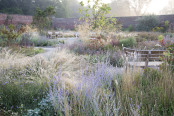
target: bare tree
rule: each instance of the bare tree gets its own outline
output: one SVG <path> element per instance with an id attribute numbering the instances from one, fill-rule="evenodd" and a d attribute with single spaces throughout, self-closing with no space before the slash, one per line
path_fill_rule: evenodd
<path id="1" fill-rule="evenodd" d="M 174 1 L 173 0 L 169 0 L 167 5 L 162 9 L 160 13 L 163 14 L 174 14 Z"/>
<path id="2" fill-rule="evenodd" d="M 131 9 L 134 11 L 137 16 L 142 15 L 144 15 L 145 14 L 147 9 L 149 5 L 152 0 L 128 0 L 130 4 Z"/>
<path id="3" fill-rule="evenodd" d="M 131 16 L 132 15 L 131 12 L 130 8 L 130 4 L 128 0 L 114 0 L 110 3 L 111 11 L 111 15 L 114 16 Z"/>
<path id="4" fill-rule="evenodd" d="M 169 8 L 169 12 L 172 14 L 174 14 L 174 1 L 173 0 L 169 0 L 169 5 L 168 3 Z"/>

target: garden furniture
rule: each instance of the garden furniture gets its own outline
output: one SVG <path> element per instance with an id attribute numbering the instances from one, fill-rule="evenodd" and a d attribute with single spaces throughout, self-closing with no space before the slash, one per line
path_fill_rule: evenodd
<path id="1" fill-rule="evenodd" d="M 164 52 L 168 52 L 165 50 L 140 50 L 132 49 L 124 47 L 123 46 L 124 56 L 124 57 L 126 61 L 126 70 L 128 66 L 142 67 L 144 68 L 153 67 L 157 67 L 161 65 L 163 63 L 162 58 L 163 56 L 164 58 Z"/>

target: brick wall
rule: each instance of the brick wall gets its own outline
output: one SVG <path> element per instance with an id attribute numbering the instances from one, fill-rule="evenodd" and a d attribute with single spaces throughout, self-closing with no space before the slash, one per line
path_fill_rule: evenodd
<path id="1" fill-rule="evenodd" d="M 70 30 L 74 29 L 76 24 L 79 24 L 79 19 L 77 18 L 53 18 L 52 20 L 52 24 L 53 28 L 57 29 L 56 28 L 66 29 L 70 29 Z"/>
<path id="2" fill-rule="evenodd" d="M 74 29 L 75 25 L 78 24 L 79 24 L 79 19 L 75 18 L 53 18 L 53 20 L 52 24 L 54 28 L 58 28 L 69 29 Z M 131 17 L 116 17 L 117 21 L 121 24 L 122 24 L 123 29 L 124 28 L 127 28 L 131 23 L 133 27 L 135 27 L 137 23 L 137 19 L 142 17 L 140 16 L 133 16 Z M 174 25 L 174 15 L 160 15 L 159 18 L 160 22 L 162 23 L 167 20 L 171 23 L 173 23 Z"/>
<path id="3" fill-rule="evenodd" d="M 0 25 L 4 24 L 5 21 L 7 16 L 6 14 L 0 14 Z"/>
<path id="4" fill-rule="evenodd" d="M 0 25 L 4 24 L 8 16 L 9 18 L 8 23 L 16 25 L 19 24 L 31 24 L 33 20 L 32 17 L 32 16 L 17 15 L 10 15 L 4 14 L 0 14 Z"/>
<path id="5" fill-rule="evenodd" d="M 131 17 L 116 17 L 117 21 L 123 25 L 123 28 L 127 28 L 131 23 L 134 28 L 138 22 L 137 23 L 137 19 L 141 18 L 143 16 L 133 16 Z M 164 23 L 164 21 L 168 20 L 170 23 L 174 24 L 174 15 L 160 15 L 158 16 L 160 23 Z"/>
<path id="6" fill-rule="evenodd" d="M 70 30 L 74 29 L 75 25 L 80 23 L 78 18 L 52 18 L 52 27 L 56 29 L 56 28 L 67 29 L 72 29 Z M 16 15 L 8 15 L 9 16 L 12 17 L 12 22 L 8 22 L 10 23 L 15 24 L 31 24 L 33 20 L 32 17 L 32 16 Z M 137 19 L 141 17 L 142 16 L 134 16 L 130 17 L 116 17 L 117 21 L 123 25 L 123 28 L 127 28 L 131 23 L 134 27 L 137 23 Z M 174 15 L 161 15 L 160 14 L 159 19 L 161 23 L 167 20 L 171 23 L 173 23 L 174 25 Z M 8 16 L 6 14 L 0 14 L 0 26 L 2 23 L 3 25 L 5 21 L 7 17 Z"/>

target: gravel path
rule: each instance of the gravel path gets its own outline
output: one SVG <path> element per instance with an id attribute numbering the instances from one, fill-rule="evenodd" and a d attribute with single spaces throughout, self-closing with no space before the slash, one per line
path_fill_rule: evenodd
<path id="1" fill-rule="evenodd" d="M 79 38 L 58 38 L 58 40 L 64 40 L 65 44 L 68 44 L 69 45 L 74 43 L 80 41 Z"/>
<path id="2" fill-rule="evenodd" d="M 60 48 L 56 47 L 34 47 L 36 48 L 40 48 L 44 49 L 45 52 L 43 53 L 38 54 L 37 56 L 43 56 L 47 58 L 54 52 L 58 49 Z"/>
<path id="3" fill-rule="evenodd" d="M 37 55 L 39 56 L 43 56 L 47 58 L 53 53 L 57 50 L 61 48 L 58 46 L 56 47 L 34 47 L 37 48 L 41 48 L 45 50 L 45 52 L 40 54 Z M 64 42 L 64 45 L 70 45 L 74 43 L 79 41 L 79 38 L 58 38 L 58 40 L 64 40 L 65 44 Z"/>

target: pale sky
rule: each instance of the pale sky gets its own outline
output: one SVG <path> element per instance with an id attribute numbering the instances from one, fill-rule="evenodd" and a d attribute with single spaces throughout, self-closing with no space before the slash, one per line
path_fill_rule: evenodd
<path id="1" fill-rule="evenodd" d="M 103 3 L 110 3 L 112 1 L 110 0 L 102 0 Z M 82 1 L 85 3 L 87 3 L 88 0 L 78 0 L 79 2 Z M 93 0 L 89 0 L 91 1 Z"/>
<path id="2" fill-rule="evenodd" d="M 152 0 L 152 2 L 150 4 L 148 10 L 147 8 L 147 13 L 153 13 L 157 14 L 167 5 L 169 0 Z M 110 0 L 103 0 L 104 3 L 109 3 L 112 1 Z M 88 0 L 78 0 L 79 2 L 82 1 L 85 3 L 87 3 Z"/>
<path id="3" fill-rule="evenodd" d="M 147 11 L 147 12 L 152 13 L 158 14 L 168 3 L 168 0 L 153 0 L 149 6 L 148 10 Z"/>

